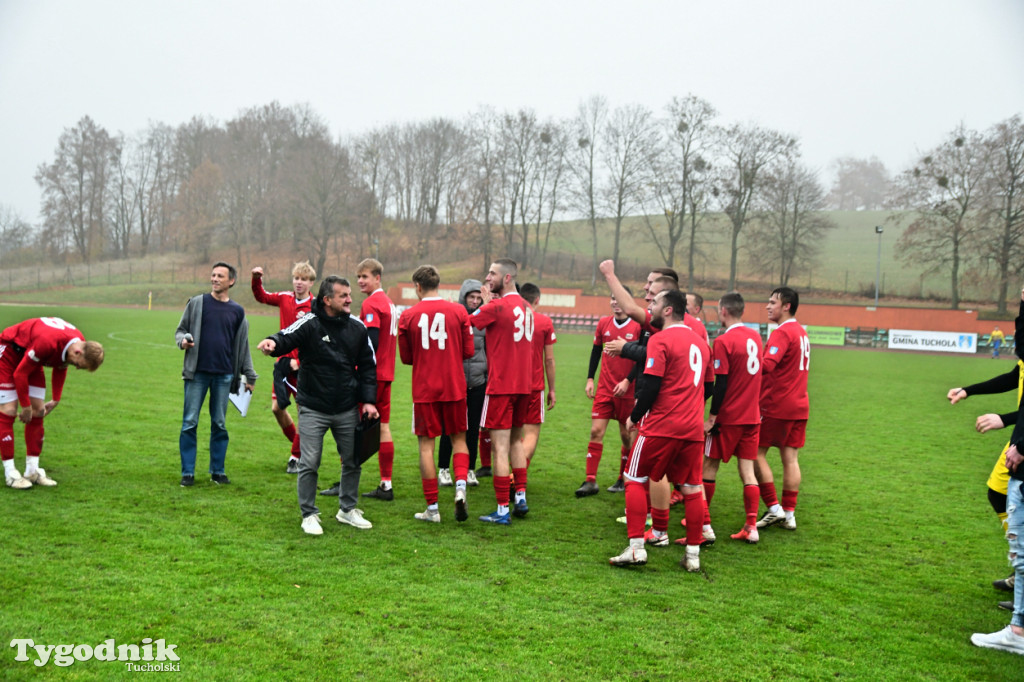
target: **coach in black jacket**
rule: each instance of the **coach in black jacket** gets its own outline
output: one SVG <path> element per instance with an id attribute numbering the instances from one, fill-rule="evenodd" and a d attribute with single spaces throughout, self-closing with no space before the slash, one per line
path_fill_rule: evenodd
<path id="1" fill-rule="evenodd" d="M 299 407 L 300 456 L 297 487 L 303 530 L 312 535 L 322 534 L 316 501 L 317 479 L 325 432 L 331 429 L 342 464 L 341 490 L 337 520 L 360 529 L 372 528 L 371 524 L 356 507 L 361 469 L 354 452 L 354 431 L 361 415 L 376 418 L 376 362 L 365 325 L 350 314 L 351 288 L 347 279 L 329 275 L 322 281 L 318 295 L 312 304 L 312 312 L 285 329 L 263 340 L 257 346 L 264 354 L 278 357 L 298 348 L 300 363 L 296 401 Z"/>

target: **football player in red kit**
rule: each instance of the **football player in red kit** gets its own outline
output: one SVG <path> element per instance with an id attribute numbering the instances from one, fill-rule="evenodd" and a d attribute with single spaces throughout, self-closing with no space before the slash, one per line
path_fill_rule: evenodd
<path id="1" fill-rule="evenodd" d="M 0 459 L 3 463 L 6 486 L 16 489 L 32 488 L 33 484 L 51 487 L 57 484 L 39 465 L 44 436 L 44 418 L 56 408 L 61 399 L 68 364 L 91 372 L 96 370 L 104 360 L 103 346 L 93 341 L 85 341 L 81 332 L 71 324 L 57 317 L 31 318 L 0 332 Z M 25 423 L 26 463 L 24 476 L 15 468 L 13 424 L 16 418 Z M 46 384 L 43 367 L 51 367 L 51 401 L 45 401 Z"/>
<path id="2" fill-rule="evenodd" d="M 760 416 L 759 404 L 761 384 L 761 366 L 762 344 L 759 332 L 744 325 L 742 321 L 745 305 L 741 295 L 734 292 L 723 295 L 719 302 L 718 315 L 725 330 L 716 338 L 713 349 L 713 366 L 716 380 L 712 396 L 709 419 L 705 421 L 708 457 L 704 460 L 703 479 L 706 509 L 714 497 L 717 474 L 721 462 L 728 462 L 733 455 L 737 456 L 739 473 L 743 486 L 743 495 L 746 520 L 742 529 L 731 537 L 753 544 L 758 542 L 758 532 L 755 526 L 759 502 L 759 490 L 754 469 L 757 457 Z M 710 526 L 710 513 L 705 513 L 705 526 Z"/>
<path id="3" fill-rule="evenodd" d="M 462 306 L 442 299 L 438 293 L 440 275 L 434 266 L 423 265 L 413 273 L 412 278 L 420 302 L 403 312 L 399 320 L 398 347 L 402 363 L 412 365 L 413 430 L 418 439 L 420 471 L 427 509 L 414 515 L 416 519 L 431 522 L 440 522 L 438 503 L 438 481 L 434 458 L 435 438 L 444 435 L 450 436 L 453 446 L 453 467 L 455 482 L 455 515 L 459 522 L 467 519 L 467 476 L 469 469 L 469 455 L 466 441 L 467 421 L 467 391 L 463 362 L 474 355 L 473 338 L 466 309 Z"/>
<path id="4" fill-rule="evenodd" d="M 585 389 L 586 396 L 593 400 L 592 422 L 587 452 L 585 482 L 574 492 L 578 498 L 599 493 L 596 477 L 603 450 L 603 439 L 610 420 L 614 419 L 619 423 L 620 437 L 622 442 L 618 480 L 608 491 L 617 492 L 624 490 L 622 475 L 629 452 L 630 435 L 625 426 L 634 403 L 633 386 L 628 377 L 634 366 L 634 362 L 619 355 L 612 355 L 604 351 L 604 343 L 612 341 L 637 342 L 640 338 L 641 332 L 640 325 L 625 314 L 613 296 L 610 302 L 613 315 L 602 317 L 597 324 Z M 600 372 L 595 389 L 594 377 L 600 363 Z"/>
<path id="5" fill-rule="evenodd" d="M 525 517 L 529 510 L 526 499 L 527 465 L 522 439 L 532 380 L 534 322 L 532 309 L 516 291 L 517 264 L 509 258 L 493 262 L 485 279 L 485 303 L 470 316 L 472 327 L 486 329 L 486 351 L 488 362 L 488 382 L 481 426 L 490 430 L 492 442 L 493 483 L 497 505 L 495 513 L 479 517 L 481 521 L 506 525 L 510 524 L 509 503 L 510 474 L 514 473 L 517 484 L 513 514 L 520 518 Z"/>
<path id="6" fill-rule="evenodd" d="M 617 566 L 643 564 L 647 561 L 644 530 L 647 505 L 644 483 L 648 480 L 666 479 L 682 484 L 687 515 L 694 520 L 704 515 L 700 484 L 704 444 L 704 414 L 705 386 L 711 382 L 710 364 L 711 352 L 706 342 L 684 323 L 686 297 L 675 289 L 658 293 L 653 305 L 651 325 L 661 331 L 649 339 L 644 373 L 638 381 L 636 392 L 637 401 L 627 425 L 632 428 L 639 422 L 639 434 L 626 467 L 626 510 L 629 545 L 621 554 L 610 558 L 609 563 Z M 655 496 L 652 488 L 653 538 L 647 541 L 655 546 L 668 546 L 669 494 Z M 691 524 L 687 529 L 686 554 L 681 564 L 688 572 L 700 570 L 699 551 L 703 538 L 699 524 Z"/>
<path id="7" fill-rule="evenodd" d="M 759 435 L 759 445 L 756 470 L 762 498 L 769 509 L 757 523 L 757 528 L 766 528 L 781 522 L 782 528 L 796 530 L 795 510 L 801 477 L 798 455 L 805 442 L 806 425 L 809 414 L 808 381 L 811 348 L 808 336 L 795 317 L 799 302 L 798 293 L 789 287 L 780 287 L 773 291 L 767 305 L 768 319 L 780 326 L 773 330 L 764 349 L 760 407 L 762 418 Z M 778 501 L 772 471 L 766 460 L 767 450 L 773 446 L 779 448 L 783 466 L 783 492 L 781 506 Z"/>
<path id="8" fill-rule="evenodd" d="M 315 270 L 307 260 L 294 265 L 292 272 L 293 290 L 273 293 L 265 291 L 263 280 L 263 267 L 255 267 L 252 271 L 251 288 L 256 301 L 263 304 L 278 307 L 280 329 L 286 329 L 311 311 L 312 298 L 310 291 L 316 276 Z M 300 449 L 298 432 L 291 416 L 287 411 L 291 396 L 295 395 L 297 382 L 298 354 L 296 350 L 275 360 L 272 393 L 272 411 L 285 437 L 291 443 L 290 456 L 285 471 L 290 474 L 297 474 Z"/>
<path id="9" fill-rule="evenodd" d="M 538 445 L 541 426 L 544 422 L 546 411 L 554 409 L 556 401 L 555 384 L 556 370 L 553 346 L 557 340 L 553 323 L 550 317 L 535 310 L 541 295 L 540 287 L 531 283 L 525 283 L 520 290 L 520 294 L 533 310 L 534 325 L 533 344 L 534 354 L 530 400 L 524 425 L 524 449 L 528 467 Z M 547 382 L 547 393 L 545 397 L 545 375 Z M 519 489 L 517 481 L 515 489 Z"/>

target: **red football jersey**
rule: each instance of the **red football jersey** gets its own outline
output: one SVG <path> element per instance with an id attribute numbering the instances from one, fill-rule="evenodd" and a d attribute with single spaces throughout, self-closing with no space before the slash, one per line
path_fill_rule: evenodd
<path id="1" fill-rule="evenodd" d="M 716 418 L 716 423 L 726 425 L 747 425 L 760 423 L 759 398 L 760 400 L 762 343 L 759 333 L 741 323 L 737 323 L 731 326 L 716 338 L 713 349 L 714 374 L 727 376 L 726 393 Z"/>
<path id="2" fill-rule="evenodd" d="M 82 334 L 71 324 L 58 317 L 31 318 L 6 329 L 0 334 L 0 345 L 10 346 L 17 353 L 20 349 L 21 358 L 13 377 L 19 402 L 22 407 L 30 406 L 28 377 L 38 366 L 53 367 L 52 377 L 51 396 L 54 401 L 60 401 L 67 368 L 66 354 L 70 345 L 77 341 L 84 341 Z"/>
<path id="3" fill-rule="evenodd" d="M 532 379 L 534 322 L 532 308 L 514 291 L 493 299 L 476 310 L 469 318 L 473 327 L 486 329 L 486 353 L 488 361 L 488 380 L 486 394 L 495 395 L 527 394 L 531 392 Z"/>
<path id="4" fill-rule="evenodd" d="M 602 351 L 601 361 L 596 390 L 596 395 L 612 397 L 615 385 L 627 377 L 635 364 L 633 361 L 619 356 L 614 356 Z M 609 315 L 601 318 L 598 323 L 593 344 L 603 346 L 605 342 L 622 339 L 628 342 L 636 342 L 640 340 L 642 331 L 640 325 L 635 321 L 628 317 L 621 323 L 615 320 L 614 316 Z M 621 398 L 629 400 L 633 400 L 633 384 L 631 383 L 627 391 Z"/>
<path id="5" fill-rule="evenodd" d="M 545 387 L 545 347 L 556 343 L 556 336 L 553 323 L 550 317 L 544 314 L 533 311 L 534 325 L 533 344 L 534 348 L 533 367 L 533 375 L 531 387 L 531 391 L 543 391 Z"/>
<path id="6" fill-rule="evenodd" d="M 377 382 L 390 382 L 394 380 L 394 372 L 398 326 L 398 317 L 396 308 L 382 288 L 378 289 L 363 301 L 360 311 L 360 320 L 369 328 L 376 328 L 380 330 L 376 352 L 377 366 Z"/>
<path id="7" fill-rule="evenodd" d="M 412 394 L 414 403 L 448 402 L 466 399 L 467 392 L 463 360 L 473 357 L 474 347 L 468 314 L 463 306 L 436 297 L 426 298 L 402 313 L 398 326 L 398 346 L 402 363 L 412 365 Z"/>
<path id="8" fill-rule="evenodd" d="M 312 295 L 307 295 L 303 300 L 298 300 L 292 291 L 270 293 L 266 291 L 263 285 L 261 276 L 253 274 L 251 282 L 252 293 L 257 302 L 272 306 L 279 307 L 279 321 L 280 329 L 286 329 L 295 322 L 311 312 Z M 297 359 L 299 350 L 295 349 L 284 356 Z"/>
<path id="9" fill-rule="evenodd" d="M 659 393 L 649 412 L 642 419 L 640 425 L 640 435 L 704 441 L 704 383 L 712 380 L 711 363 L 711 350 L 695 331 L 684 325 L 678 324 L 669 327 L 650 337 L 644 374 L 661 377 L 662 381 Z"/>
<path id="10" fill-rule="evenodd" d="M 808 379 L 810 360 L 810 343 L 806 332 L 795 318 L 791 318 L 772 331 L 763 352 L 763 371 L 760 405 L 762 415 L 779 419 L 796 420 L 807 419 L 809 414 Z"/>

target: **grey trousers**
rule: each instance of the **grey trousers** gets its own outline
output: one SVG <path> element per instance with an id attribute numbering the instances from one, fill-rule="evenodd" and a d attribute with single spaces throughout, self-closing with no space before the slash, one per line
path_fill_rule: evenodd
<path id="1" fill-rule="evenodd" d="M 347 512 L 356 507 L 361 469 L 356 462 L 354 450 L 354 432 L 359 420 L 358 410 L 354 407 L 349 411 L 331 415 L 312 410 L 300 405 L 298 409 L 299 416 L 300 456 L 298 467 L 297 487 L 298 501 L 303 518 L 320 512 L 316 504 L 318 476 L 325 434 L 329 429 L 334 438 L 341 461 L 341 481 L 339 499 L 340 510 Z"/>

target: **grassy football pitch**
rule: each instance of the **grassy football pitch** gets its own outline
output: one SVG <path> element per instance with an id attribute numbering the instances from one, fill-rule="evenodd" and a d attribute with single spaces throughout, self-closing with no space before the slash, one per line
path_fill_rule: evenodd
<path id="1" fill-rule="evenodd" d="M 622 496 L 603 492 L 616 475 L 617 433 L 608 433 L 598 496 L 577 500 L 572 493 L 583 479 L 590 406 L 583 393 L 591 338 L 563 333 L 556 347 L 558 404 L 548 417 L 530 476 L 530 516 L 504 529 L 475 521 L 495 505 L 489 478 L 469 493 L 471 521 L 455 523 L 450 488 L 441 488 L 442 524 L 425 524 L 412 519 L 424 506 L 412 434 L 408 369 L 400 365 L 394 391 L 395 502 L 361 502 L 375 528 L 361 532 L 333 521 L 336 500 L 321 497 L 325 535 L 308 537 L 300 531 L 294 477 L 284 474 L 288 448 L 269 410 L 271 360 L 254 355 L 260 377 L 253 408 L 244 420 L 230 407 L 227 472 L 233 485 L 218 487 L 201 473 L 194 488 L 180 489 L 177 444 L 182 409 L 181 354 L 172 343 L 180 311 L 0 306 L 0 328 L 39 314 L 61 316 L 107 347 L 107 362 L 95 375 L 70 370 L 63 401 L 48 420 L 42 463 L 59 487 L 2 491 L 2 584 L 0 678 L 108 679 L 131 676 L 123 663 L 92 660 L 61 668 L 14 661 L 13 639 L 30 638 L 37 644 L 139 644 L 145 637 L 177 645 L 181 676 L 192 679 L 688 679 L 733 680 L 843 679 L 1020 680 L 1021 658 L 969 645 L 970 633 L 1000 630 L 1009 620 L 989 582 L 1008 575 L 1005 541 L 986 500 L 985 479 L 1009 432 L 974 433 L 976 414 L 1011 411 L 1015 395 L 977 397 L 951 408 L 945 391 L 1009 370 L 1013 361 L 814 348 L 811 378 L 812 409 L 795 532 L 769 528 L 755 547 L 728 540 L 744 520 L 736 465 L 723 465 L 711 511 L 719 542 L 701 554 L 703 573 L 688 574 L 678 567 L 682 547 L 651 548 L 647 567 L 611 569 L 606 560 L 626 546 Z M 276 328 L 276 317 L 251 316 L 251 345 Z M 205 472 L 209 421 L 203 415 L 197 472 Z M 377 485 L 376 459 L 363 468 L 362 491 Z M 320 482 L 337 477 L 337 459 L 326 455 Z M 24 464 L 21 424 L 15 426 L 18 468 Z M 677 507 L 669 525 L 673 539 L 681 534 Z"/>

